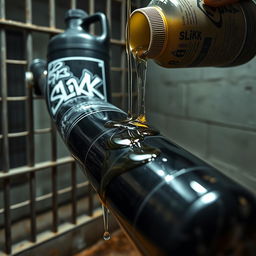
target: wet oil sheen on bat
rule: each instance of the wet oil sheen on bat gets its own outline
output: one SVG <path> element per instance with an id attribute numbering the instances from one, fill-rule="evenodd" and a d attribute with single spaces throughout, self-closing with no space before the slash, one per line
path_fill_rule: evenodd
<path id="1" fill-rule="evenodd" d="M 111 138 L 106 141 L 106 147 L 108 151 L 110 151 L 122 148 L 127 148 L 127 152 L 114 162 L 114 163 L 110 161 L 109 156 L 106 156 L 104 164 L 104 174 L 102 178 L 99 194 L 104 205 L 106 201 L 106 191 L 109 184 L 114 178 L 140 165 L 153 161 L 160 153 L 159 149 L 150 147 L 143 142 L 146 135 L 147 136 L 153 136 L 159 133 L 148 126 L 147 122 L 145 106 L 145 92 L 146 82 L 147 60 L 136 50 L 138 49 L 132 50 L 130 47 L 129 20 L 131 12 L 131 0 L 127 1 L 127 17 L 126 40 L 126 48 L 128 67 L 128 119 L 117 122 L 112 121 L 105 124 L 105 126 L 109 128 L 117 128 L 117 132 L 111 136 Z M 133 94 L 132 73 L 133 75 L 132 66 L 132 57 L 134 61 L 136 77 L 136 84 L 138 95 L 138 99 L 137 112 L 134 111 L 133 100 Z M 103 210 L 104 228 L 105 230 L 103 238 L 107 241 L 110 237 L 108 229 L 108 211 L 103 204 Z"/>

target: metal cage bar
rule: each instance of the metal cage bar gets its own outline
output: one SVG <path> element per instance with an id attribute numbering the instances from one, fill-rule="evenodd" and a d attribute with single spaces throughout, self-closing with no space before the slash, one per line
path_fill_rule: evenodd
<path id="1" fill-rule="evenodd" d="M 77 179 L 76 172 L 76 165 L 73 161 L 71 164 L 71 190 L 72 208 L 72 213 L 71 222 L 74 224 L 78 223 L 77 222 L 77 205 L 76 201 L 77 195 L 77 186 L 76 177 Z"/>
<path id="2" fill-rule="evenodd" d="M 7 60 L 6 51 L 6 33 L 4 29 L 1 29 L 0 33 L 1 41 L 1 83 L 2 89 L 1 87 L 2 101 L 2 114 L 1 118 L 2 122 L 3 147 L 2 152 L 3 150 L 3 172 L 8 173 L 10 168 L 9 163 L 9 152 L 8 129 L 8 105 L 6 99 L 8 95 L 7 88 L 7 69 L 6 58 Z M 12 252 L 12 245 L 11 222 L 10 199 L 10 179 L 8 178 L 3 181 L 4 205 L 4 211 L 5 233 L 5 247 L 6 253 L 11 254 Z M 2 19 L 5 19 L 5 1 L 1 0 L 0 5 L 0 14 Z"/>
<path id="3" fill-rule="evenodd" d="M 70 0 L 70 8 L 72 9 L 76 9 L 77 3 L 76 2 L 78 1 L 74 0 Z"/>
<path id="4" fill-rule="evenodd" d="M 34 166 L 35 162 L 35 158 L 34 131 L 34 121 L 33 98 L 33 89 L 31 84 L 26 81 L 26 87 L 27 99 L 26 104 L 27 118 L 26 116 L 27 122 L 27 132 L 28 130 L 27 139 L 27 160 L 28 166 Z M 31 172 L 28 177 L 29 177 L 29 188 L 30 210 L 30 214 L 31 238 L 31 242 L 36 242 L 37 233 L 36 222 L 36 179 L 35 172 Z M 28 69 L 33 59 L 32 52 L 32 36 L 30 31 L 27 31 L 26 36 L 26 48 L 27 59 L 26 61 L 27 67 Z M 25 5 L 26 11 L 26 23 L 31 25 L 32 21 L 32 4 L 31 0 L 26 0 L 26 7 Z M 21 64 L 20 62 L 16 64 Z"/>
<path id="5" fill-rule="evenodd" d="M 41 239 L 38 232 L 37 214 L 37 207 L 39 203 L 45 200 L 51 200 L 51 206 L 52 222 L 50 239 L 62 234 L 62 230 L 60 227 L 58 209 L 58 199 L 65 194 L 70 194 L 69 203 L 71 207 L 71 211 L 70 220 L 72 224 L 71 230 L 80 225 L 95 217 L 95 208 L 97 204 L 95 200 L 95 193 L 88 181 L 82 183 L 78 183 L 77 178 L 77 167 L 73 158 L 69 156 L 60 158 L 57 155 L 57 135 L 55 127 L 53 124 L 46 128 L 35 129 L 34 110 L 33 104 L 35 100 L 42 99 L 42 97 L 33 95 L 33 89 L 29 81 L 25 81 L 25 95 L 21 96 L 16 96 L 8 95 L 7 84 L 7 64 L 29 67 L 33 57 L 33 32 L 44 34 L 51 36 L 62 32 L 64 30 L 56 27 L 56 4 L 55 0 L 48 0 L 49 16 L 49 26 L 44 26 L 33 24 L 32 14 L 32 8 L 33 0 L 25 0 L 25 22 L 6 19 L 5 10 L 5 0 L 0 0 L 0 13 L 1 71 L 1 88 L 0 103 L 2 107 L 1 111 L 2 133 L 0 136 L 2 143 L 2 156 L 3 166 L 0 172 L 0 181 L 3 181 L 3 196 L 4 202 L 3 207 L 0 212 L 4 217 L 4 222 L 5 246 L 4 253 L 15 255 L 30 247 L 36 246 L 47 240 L 47 238 Z M 125 52 L 126 0 L 106 0 L 105 9 L 111 27 L 113 2 L 119 2 L 121 7 L 120 12 L 121 34 L 119 38 L 111 38 L 111 44 L 121 47 L 121 59 L 120 66 L 111 66 L 111 72 L 118 72 L 121 76 L 121 81 L 122 85 L 120 91 L 112 93 L 113 98 L 121 99 L 121 107 L 125 109 L 126 99 L 128 95 L 126 91 L 126 76 L 127 72 Z M 23 247 L 18 247 L 13 244 L 12 223 L 12 211 L 23 208 L 28 206 L 30 221 L 30 231 L 28 235 L 29 242 Z M 25 102 L 26 120 L 26 126 L 24 130 L 20 131 L 13 131 L 9 132 L 8 121 L 8 102 Z M 10 168 L 9 138 L 26 137 L 27 161 L 26 165 L 14 168 Z M 6 29 L 14 31 L 23 31 L 25 44 L 25 58 L 15 59 L 7 57 Z M 35 163 L 35 134 L 49 134 L 51 139 L 51 155 L 49 161 Z M 12 204 L 10 198 L 11 188 L 10 181 L 18 177 L 28 177 L 28 199 L 24 201 Z M 51 192 L 40 196 L 36 196 L 36 174 L 50 168 L 51 175 Z M 88 199 L 88 218 L 84 222 L 78 221 L 78 210 L 77 199 L 82 189 L 86 191 L 85 195 Z M 68 187 L 58 189 L 57 183 L 58 175 L 58 167 L 65 165 L 70 166 L 71 179 Z M 97 7 L 97 1 L 93 0 L 88 0 L 88 14 L 94 13 Z M 77 7 L 77 0 L 67 0 L 68 4 L 72 9 Z M 95 26 L 91 26 L 91 32 L 95 33 Z"/>

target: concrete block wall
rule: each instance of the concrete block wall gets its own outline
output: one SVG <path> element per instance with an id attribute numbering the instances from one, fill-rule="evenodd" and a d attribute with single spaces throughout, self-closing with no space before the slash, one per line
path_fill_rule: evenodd
<path id="1" fill-rule="evenodd" d="M 149 63 L 147 79 L 147 112 L 150 123 L 175 142 L 211 164 L 256 193 L 256 57 L 247 64 L 238 67 L 228 68 L 165 69 L 152 62 Z"/>

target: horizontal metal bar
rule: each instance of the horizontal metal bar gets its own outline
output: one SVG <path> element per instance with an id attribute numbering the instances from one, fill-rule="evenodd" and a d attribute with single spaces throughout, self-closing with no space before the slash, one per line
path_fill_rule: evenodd
<path id="1" fill-rule="evenodd" d="M 15 210 L 28 205 L 30 204 L 30 200 L 27 200 L 16 204 L 14 204 L 10 206 L 10 210 Z M 35 200 L 37 202 L 39 202 L 52 198 L 53 193 L 49 193 L 42 196 L 36 197 Z M 71 186 L 57 191 L 58 196 L 59 195 L 62 195 L 68 193 L 72 191 L 72 187 Z M 89 182 L 87 180 L 86 182 L 80 183 L 76 185 L 76 188 L 79 189 L 84 188 L 89 186 Z M 4 212 L 4 208 L 1 208 L 0 210 L 0 214 L 3 214 Z"/>
<path id="2" fill-rule="evenodd" d="M 6 59 L 6 63 L 8 64 L 12 64 L 25 65 L 27 64 L 27 61 L 25 60 L 20 60 L 10 59 Z"/>
<path id="3" fill-rule="evenodd" d="M 127 71 L 128 73 L 128 68 L 120 67 L 111 67 L 111 71 Z M 132 69 L 132 72 L 136 72 L 136 70 L 134 69 Z"/>
<path id="4" fill-rule="evenodd" d="M 134 3 L 132 0 L 131 4 L 133 8 L 134 6 L 136 8 L 137 7 L 138 8 L 139 7 L 137 3 Z M 112 0 L 119 3 L 123 3 L 125 1 L 126 3 L 126 0 Z M 255 0 L 255 1 L 256 1 L 256 0 Z"/>
<path id="5" fill-rule="evenodd" d="M 126 0 L 113 0 L 113 1 L 121 3 L 122 3 Z M 137 4 L 132 1 L 131 0 L 131 5 L 135 7 L 137 7 Z"/>
<path id="6" fill-rule="evenodd" d="M 27 30 L 37 32 L 41 32 L 45 33 L 54 34 L 62 33 L 63 31 L 62 29 L 52 28 L 53 27 L 40 26 L 32 24 L 25 23 L 11 20 L 1 19 L 0 20 L 0 27 L 14 28 L 19 29 Z"/>
<path id="7" fill-rule="evenodd" d="M 44 169 L 55 166 L 60 166 L 66 164 L 71 163 L 75 161 L 72 157 L 65 157 L 57 159 L 55 162 L 50 161 L 42 162 L 36 164 L 33 167 L 25 166 L 20 167 L 11 169 L 10 170 L 8 173 L 0 172 L 0 180 L 3 179 L 5 179 L 9 177 L 13 177 L 26 174 L 32 172 L 38 171 L 42 171 Z"/>
<path id="8" fill-rule="evenodd" d="M 8 138 L 13 138 L 27 136 L 29 134 L 28 131 L 22 131 L 24 132 L 10 133 L 8 134 Z M 43 129 L 38 129 L 34 130 L 34 134 L 43 134 L 50 133 L 52 129 L 50 128 L 41 128 Z M 1 135 L 0 133 L 0 139 L 4 138 L 3 137 L 2 133 Z"/>
<path id="9" fill-rule="evenodd" d="M 78 218 L 77 224 L 66 223 L 59 225 L 59 229 L 57 233 L 52 232 L 48 231 L 40 234 L 37 237 L 37 241 L 36 243 L 28 242 L 24 242 L 20 244 L 22 245 L 14 245 L 12 254 L 13 256 L 17 255 L 20 255 L 23 251 L 23 253 L 44 243 L 50 241 L 67 233 L 78 229 L 78 228 L 88 224 L 100 218 L 102 218 L 102 210 L 98 209 L 94 211 L 93 216 L 84 215 Z M 0 255 L 7 256 L 9 255 L 4 253 Z"/>
<path id="10" fill-rule="evenodd" d="M 28 135 L 28 132 L 26 131 L 22 132 L 12 133 L 10 133 L 9 132 L 7 137 L 10 138 L 23 137 Z M 1 135 L 0 133 L 0 139 L 4 138 L 3 137 L 2 133 Z"/>
<path id="11" fill-rule="evenodd" d="M 34 130 L 34 134 L 44 134 L 49 133 L 53 130 L 50 128 L 41 128 L 43 129 L 38 129 Z"/>
<path id="12" fill-rule="evenodd" d="M 119 92 L 121 93 L 117 92 L 116 93 L 112 93 L 112 97 L 114 98 L 127 97 L 128 97 L 128 93 L 123 93 Z M 138 96 L 137 95 L 137 92 L 136 92 L 131 95 L 134 97 Z"/>
<path id="13" fill-rule="evenodd" d="M 5 98 L 8 100 L 6 101 L 13 101 L 11 102 L 18 101 L 25 101 L 29 98 L 26 96 L 16 96 L 14 97 L 9 97 Z M 111 71 L 118 72 L 124 71 L 128 71 L 128 69 L 126 68 L 113 67 L 112 69 L 111 67 Z M 34 96 L 33 99 L 43 99 L 43 97 L 41 96 Z M 0 101 L 1 103 L 2 99 L 0 96 Z M 135 70 L 132 71 L 135 72 Z"/>
<path id="14" fill-rule="evenodd" d="M 6 100 L 9 101 L 25 101 L 29 98 L 26 96 L 13 96 L 11 97 L 6 97 Z M 2 96 L 1 98 L 0 96 L 0 103 L 3 99 Z"/>
<path id="15" fill-rule="evenodd" d="M 124 71 L 128 70 L 128 69 L 120 67 L 111 67 L 111 71 Z"/>
<path id="16" fill-rule="evenodd" d="M 35 100 L 40 99 L 44 99 L 44 96 L 42 95 L 35 95 L 34 94 L 33 99 L 37 99 Z"/>
<path id="17" fill-rule="evenodd" d="M 12 20 L 0 19 L 0 27 L 14 28 L 19 29 L 27 30 L 37 32 L 39 32 L 51 34 L 56 34 L 64 32 L 64 30 L 52 27 L 40 26 L 32 24 L 29 24 Z M 125 46 L 125 41 L 121 40 L 113 39 L 110 40 L 111 43 L 116 45 Z"/>
<path id="18" fill-rule="evenodd" d="M 119 45 L 125 47 L 125 45 L 126 45 L 124 40 L 111 39 L 110 41 L 112 44 Z"/>

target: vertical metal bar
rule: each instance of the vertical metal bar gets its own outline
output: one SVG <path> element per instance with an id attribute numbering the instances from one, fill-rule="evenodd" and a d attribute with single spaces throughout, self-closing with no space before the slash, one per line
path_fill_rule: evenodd
<path id="1" fill-rule="evenodd" d="M 53 222 L 53 226 L 52 228 L 53 232 L 58 232 L 58 202 L 57 183 L 57 174 L 58 176 L 57 170 L 57 166 L 53 166 L 51 171 L 52 187 L 52 198 Z M 54 162 L 56 162 L 57 158 L 57 135 L 55 126 L 53 122 L 52 122 L 51 126 L 52 130 L 51 134 L 52 152 L 51 160 Z"/>
<path id="2" fill-rule="evenodd" d="M 58 232 L 58 202 L 57 183 L 57 166 L 53 166 L 51 169 L 52 190 L 52 212 L 53 222 L 52 231 L 54 232 Z M 56 163 L 57 157 L 57 138 L 56 129 L 54 124 L 52 121 L 51 126 L 51 160 Z M 49 0 L 49 4 L 50 12 L 49 21 L 50 27 L 55 27 L 56 23 L 55 18 L 55 0 Z"/>
<path id="3" fill-rule="evenodd" d="M 126 53 L 125 48 L 122 49 L 121 60 L 121 66 L 122 70 L 121 75 L 121 85 L 122 101 L 121 106 L 123 110 L 127 110 L 126 107 L 126 99 L 125 95 L 127 90 L 126 86 L 127 74 L 127 71 L 125 70 L 126 64 Z M 122 1 L 121 12 L 121 40 L 125 40 L 126 38 L 126 1 Z M 127 85 L 128 86 L 130 86 L 131 85 Z"/>
<path id="4" fill-rule="evenodd" d="M 77 1 L 75 0 L 70 0 L 70 8 L 72 9 L 76 9 L 77 3 Z"/>
<path id="5" fill-rule="evenodd" d="M 4 29 L 1 29 L 1 79 L 2 89 L 1 87 L 2 93 L 2 123 L 3 143 L 3 167 L 6 172 L 10 171 L 9 170 L 9 152 L 8 131 L 8 113 L 7 92 L 7 76 L 6 55 L 6 34 Z M 1 18 L 5 18 L 5 1 L 1 0 L 0 4 L 1 12 Z"/>
<path id="6" fill-rule="evenodd" d="M 77 209 L 76 198 L 77 194 L 76 179 L 76 165 L 74 161 L 72 164 L 71 162 L 71 179 L 72 185 L 71 183 L 72 188 L 71 192 L 72 206 L 72 223 L 75 224 L 77 223 Z"/>
<path id="7" fill-rule="evenodd" d="M 92 192 L 93 189 L 90 184 L 89 187 L 89 195 L 88 202 L 89 216 L 92 216 L 93 214 L 93 210 L 94 204 Z M 95 1 L 93 0 L 89 0 L 89 14 L 93 14 L 95 11 Z M 95 32 L 95 27 L 96 26 L 92 25 L 90 27 L 90 33 L 94 34 Z"/>
<path id="8" fill-rule="evenodd" d="M 95 1 L 93 0 L 89 0 L 89 14 L 93 14 L 95 10 Z"/>
<path id="9" fill-rule="evenodd" d="M 93 0 L 89 0 L 89 14 L 93 14 L 95 11 L 95 1 Z M 90 28 L 90 33 L 95 34 L 95 25 L 91 25 Z"/>
<path id="10" fill-rule="evenodd" d="M 28 166 L 34 166 L 35 162 L 35 158 L 34 133 L 34 125 L 33 102 L 33 89 L 31 83 L 26 81 L 26 94 L 27 92 L 26 110 L 27 114 L 26 119 L 28 135 L 27 136 L 27 154 Z M 36 243 L 36 237 L 37 233 L 36 228 L 36 180 L 35 173 L 31 172 L 29 175 L 29 186 L 30 208 L 30 214 L 31 236 L 31 241 Z M 27 32 L 26 37 L 26 42 L 27 64 L 27 70 L 32 62 L 32 37 L 31 32 Z M 26 0 L 26 23 L 31 24 L 32 22 L 32 5 L 31 0 Z"/>
<path id="11" fill-rule="evenodd" d="M 6 34 L 4 29 L 0 29 L 1 51 L 1 61 L 0 59 L 1 67 L 1 83 L 2 89 L 1 87 L 2 105 L 2 114 L 1 118 L 2 124 L 3 146 L 3 168 L 4 172 L 9 172 L 9 152 L 8 129 L 8 114 L 7 91 L 7 77 L 6 54 Z M 4 215 L 5 237 L 5 250 L 7 254 L 12 254 L 12 245 L 11 222 L 10 199 L 10 179 L 4 179 L 3 185 L 4 198 Z M 5 0 L 0 0 L 0 18 L 5 19 Z"/>
<path id="12" fill-rule="evenodd" d="M 31 172 L 29 175 L 29 186 L 30 204 L 30 216 L 31 234 L 31 240 L 32 242 L 36 242 L 37 234 L 36 217 L 36 183 L 35 172 Z"/>
<path id="13" fill-rule="evenodd" d="M 34 148 L 34 133 L 33 135 L 34 129 L 33 106 L 33 89 L 31 84 L 27 82 L 26 83 L 27 86 L 26 91 L 27 95 L 26 108 L 27 114 L 26 118 L 28 135 L 27 137 L 27 141 L 28 157 L 27 156 L 28 162 L 28 166 L 33 166 L 35 157 L 34 154 L 35 149 Z M 27 32 L 26 37 L 26 44 L 27 64 L 27 69 L 29 69 L 29 67 L 32 61 L 32 37 L 31 32 Z M 26 23 L 31 23 L 32 21 L 32 11 L 31 0 L 26 0 Z"/>
<path id="14" fill-rule="evenodd" d="M 54 27 L 56 26 L 55 15 L 55 0 L 49 0 L 49 23 L 50 27 Z"/>
<path id="15" fill-rule="evenodd" d="M 110 28 L 112 25 L 111 13 L 112 11 L 112 0 L 107 0 L 106 7 L 106 13 L 109 23 Z"/>
<path id="16" fill-rule="evenodd" d="M 92 192 L 94 192 L 92 187 L 90 184 L 88 187 L 89 191 L 88 204 L 89 217 L 90 216 L 94 215 L 93 214 L 94 206 L 93 195 L 94 193 Z"/>

